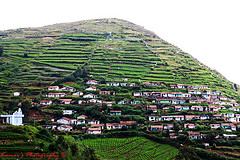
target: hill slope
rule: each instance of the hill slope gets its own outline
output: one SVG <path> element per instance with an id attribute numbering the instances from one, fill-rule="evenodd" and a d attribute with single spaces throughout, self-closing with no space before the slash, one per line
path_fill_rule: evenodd
<path id="1" fill-rule="evenodd" d="M 212 70 L 194 58 L 177 47 L 159 38 L 156 34 L 130 22 L 118 19 L 96 19 L 70 23 L 57 24 L 36 28 L 22 28 L 14 30 L 0 31 L 0 43 L 4 48 L 3 58 L 1 58 L 0 79 L 2 91 L 0 97 L 3 102 L 9 99 L 9 96 L 15 91 L 31 93 L 30 95 L 36 95 L 42 91 L 40 90 L 60 78 L 65 76 L 73 72 L 78 68 L 83 66 L 90 71 L 90 77 L 97 80 L 104 79 L 107 81 L 122 81 L 122 78 L 128 78 L 132 82 L 159 82 L 165 85 L 175 84 L 206 85 L 211 88 L 222 91 L 231 98 L 239 99 L 239 87 L 226 79 L 219 73 Z"/>

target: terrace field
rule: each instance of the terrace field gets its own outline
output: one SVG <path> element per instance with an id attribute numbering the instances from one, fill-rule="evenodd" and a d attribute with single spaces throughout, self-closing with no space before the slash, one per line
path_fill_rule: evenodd
<path id="1" fill-rule="evenodd" d="M 159 82 L 165 85 L 174 84 L 206 85 L 211 88 L 222 91 L 225 94 L 230 95 L 234 98 L 239 97 L 239 86 L 229 81 L 219 73 L 209 68 L 194 58 L 177 47 L 163 40 L 152 32 L 130 22 L 118 19 L 96 19 L 77 22 L 51 25 L 37 28 L 23 28 L 14 30 L 0 31 L 0 43 L 4 49 L 3 57 L 0 60 L 7 66 L 0 70 L 0 83 L 4 84 L 6 87 L 11 85 L 18 86 L 17 88 L 13 87 L 8 92 L 0 95 L 0 99 L 6 99 L 5 94 L 12 95 L 13 91 L 20 91 L 19 87 L 45 87 L 51 84 L 55 81 L 66 76 L 84 66 L 89 72 L 90 77 L 97 80 L 104 79 L 107 81 L 120 81 L 124 78 L 129 78 L 129 82 Z"/>
<path id="2" fill-rule="evenodd" d="M 81 141 L 79 141 L 79 145 L 82 146 L 91 146 L 94 150 L 95 148 L 95 153 L 104 159 L 119 159 L 126 160 L 124 159 L 143 160 L 156 160 L 158 159 L 173 160 L 178 153 L 178 149 L 166 144 L 161 144 L 147 139 L 142 137 L 135 137 L 131 138 L 113 138 L 93 139 L 89 139 Z"/>

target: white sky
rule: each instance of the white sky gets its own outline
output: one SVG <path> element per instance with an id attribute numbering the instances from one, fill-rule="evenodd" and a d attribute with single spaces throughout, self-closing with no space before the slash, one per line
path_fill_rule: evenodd
<path id="1" fill-rule="evenodd" d="M 28 27 L 38 27 L 51 24 L 101 18 L 118 18 L 127 20 L 142 26 L 154 32 L 163 39 L 177 46 L 190 54 L 208 66 L 219 71 L 228 79 L 235 83 L 240 84 L 240 75 L 238 71 L 238 65 L 240 58 L 239 40 L 240 36 L 240 8 L 240 0 L 66 0 L 68 1 L 60 0 L 1 0 L 0 19 L 0 30 Z"/>

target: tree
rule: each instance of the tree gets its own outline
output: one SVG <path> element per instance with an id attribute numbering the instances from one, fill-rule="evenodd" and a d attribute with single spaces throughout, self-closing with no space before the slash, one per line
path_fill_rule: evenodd
<path id="1" fill-rule="evenodd" d="M 1 57 L 4 51 L 3 45 L 1 43 L 0 46 L 0 55 Z"/>
<path id="2" fill-rule="evenodd" d="M 183 160 L 181 159 L 190 160 L 200 160 L 200 156 L 199 158 L 195 152 L 195 150 L 191 147 L 189 147 L 183 146 L 185 147 L 181 147 L 179 150 L 179 154 L 176 156 L 176 160 Z"/>
<path id="3" fill-rule="evenodd" d="M 21 108 L 24 115 L 24 117 L 28 117 L 29 115 L 29 110 L 30 106 L 31 106 L 29 101 L 27 100 L 23 101 L 21 104 Z"/>
<path id="4" fill-rule="evenodd" d="M 25 53 L 23 57 L 26 58 L 28 58 L 29 57 L 27 53 Z"/>
<path id="5" fill-rule="evenodd" d="M 83 151 L 82 154 L 83 157 L 81 158 L 84 160 L 101 160 L 95 155 L 94 150 L 93 148 L 87 146 Z"/>

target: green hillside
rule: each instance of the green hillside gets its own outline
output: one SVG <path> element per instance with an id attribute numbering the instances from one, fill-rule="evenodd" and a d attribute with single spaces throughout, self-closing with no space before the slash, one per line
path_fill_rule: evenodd
<path id="1" fill-rule="evenodd" d="M 95 149 L 95 153 L 99 155 L 101 158 L 110 160 L 113 159 L 132 159 L 151 160 L 164 159 L 168 160 L 172 159 L 177 155 L 179 151 L 175 148 L 169 145 L 164 144 L 160 144 L 156 142 L 140 137 L 135 137 L 131 138 L 116 138 L 96 139 L 92 139 L 84 140 L 80 142 L 79 143 L 80 146 L 90 146 Z"/>
<path id="2" fill-rule="evenodd" d="M 123 20 L 115 19 L 98 19 L 62 24 L 58 24 L 37 28 L 22 28 L 14 30 L 0 31 L 0 43 L 4 48 L 4 52 L 1 59 L 0 78 L 0 82 L 6 87 L 13 85 L 14 87 L 10 89 L 8 88 L 1 93 L 0 98 L 3 100 L 11 95 L 12 90 L 21 90 L 21 87 L 26 87 L 37 94 L 41 88 L 50 84 L 56 80 L 73 72 L 79 67 L 84 66 L 90 70 L 90 74 L 95 80 L 104 79 L 107 81 L 120 81 L 124 78 L 129 78 L 131 82 L 142 82 L 147 81 L 164 83 L 164 85 L 175 84 L 206 85 L 213 89 L 219 90 L 234 98 L 238 98 L 239 94 L 238 90 L 238 86 L 230 82 L 217 72 L 210 69 L 199 62 L 187 53 L 160 38 L 152 32 L 132 23 Z"/>

